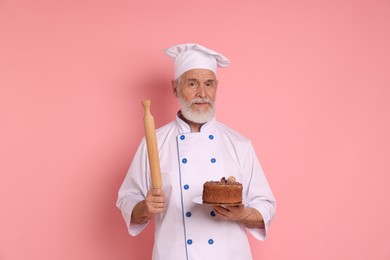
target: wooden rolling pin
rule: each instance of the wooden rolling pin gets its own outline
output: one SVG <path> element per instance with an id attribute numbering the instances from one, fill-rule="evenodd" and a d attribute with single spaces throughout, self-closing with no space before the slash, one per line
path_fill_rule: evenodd
<path id="1" fill-rule="evenodd" d="M 145 115 L 144 116 L 144 124 L 147 149 L 149 159 L 150 171 L 151 175 L 152 187 L 159 190 L 162 186 L 162 182 L 160 168 L 160 164 L 158 151 L 157 144 L 155 129 L 154 118 L 150 112 L 151 100 L 142 100 L 142 104 L 144 108 Z"/>

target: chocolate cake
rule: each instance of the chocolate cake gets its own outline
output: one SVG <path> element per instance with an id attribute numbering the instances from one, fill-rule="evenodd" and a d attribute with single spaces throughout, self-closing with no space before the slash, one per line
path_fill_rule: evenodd
<path id="1" fill-rule="evenodd" d="M 243 187 L 241 183 L 237 182 L 233 176 L 232 176 L 227 179 L 224 177 L 219 181 L 208 181 L 204 183 L 203 188 L 203 192 L 202 199 L 204 203 L 219 204 L 236 204 L 242 202 L 242 191 Z"/>

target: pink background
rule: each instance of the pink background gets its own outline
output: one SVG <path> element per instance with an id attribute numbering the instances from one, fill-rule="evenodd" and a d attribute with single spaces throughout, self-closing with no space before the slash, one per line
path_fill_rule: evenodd
<path id="1" fill-rule="evenodd" d="M 178 107 L 170 89 L 170 81 L 173 75 L 172 61 L 163 54 L 163 49 L 177 43 L 197 42 L 220 51 L 232 60 L 231 67 L 219 71 L 220 84 L 217 113 L 218 119 L 252 139 L 278 202 L 277 214 L 266 242 L 259 242 L 251 238 L 254 259 L 283 260 L 287 259 L 312 260 L 344 259 L 365 260 L 390 260 L 390 242 L 390 157 L 390 2 L 386 0 L 288 1 L 158 1 L 98 1 L 2 0 L 0 6 L 0 260 L 45 259 L 150 259 L 153 238 L 153 225 L 135 239 L 128 235 L 120 213 L 115 206 L 117 192 L 143 133 L 141 99 L 151 98 L 156 125 L 160 126 L 172 120 Z"/>

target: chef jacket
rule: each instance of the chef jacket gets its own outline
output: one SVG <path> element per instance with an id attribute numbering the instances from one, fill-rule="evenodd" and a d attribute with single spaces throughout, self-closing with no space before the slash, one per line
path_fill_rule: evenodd
<path id="1" fill-rule="evenodd" d="M 200 132 L 191 132 L 190 126 L 177 116 L 174 121 L 158 129 L 156 133 L 163 186 L 162 188 L 168 200 L 165 213 L 155 215 L 155 241 L 153 249 L 153 260 L 214 259 L 234 260 L 241 259 L 252 259 L 246 229 L 257 239 L 264 240 L 275 211 L 275 200 L 254 150 L 251 141 L 235 131 L 219 122 L 214 118 L 202 126 Z M 218 218 L 210 205 L 204 205 L 193 202 L 202 195 L 204 182 L 233 176 L 243 184 L 243 205 L 257 209 L 264 219 L 265 228 L 247 228 L 237 222 L 222 220 Z M 147 149 L 144 137 L 134 157 L 127 174 L 118 193 L 117 206 L 121 211 L 130 234 L 136 237 L 150 222 L 143 224 L 130 223 L 133 207 L 145 198 L 151 187 Z"/>

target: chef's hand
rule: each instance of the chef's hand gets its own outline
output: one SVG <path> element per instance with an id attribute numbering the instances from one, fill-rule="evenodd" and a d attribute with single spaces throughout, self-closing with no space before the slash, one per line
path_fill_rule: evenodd
<path id="1" fill-rule="evenodd" d="M 148 191 L 145 201 L 147 213 L 150 215 L 158 214 L 164 212 L 167 200 L 166 196 L 165 195 L 162 190 L 163 189 L 152 189 Z"/>
<path id="2" fill-rule="evenodd" d="M 220 218 L 224 220 L 229 220 L 238 222 L 248 227 L 255 228 L 255 227 L 260 228 L 264 228 L 264 223 L 262 215 L 260 214 L 258 210 L 242 205 L 228 206 L 225 205 L 221 206 L 214 206 L 213 208 L 216 213 L 216 215 Z"/>
<path id="3" fill-rule="evenodd" d="M 131 218 L 132 223 L 140 224 L 145 223 L 151 219 L 155 214 L 159 214 L 164 212 L 166 207 L 167 199 L 165 195 L 161 189 L 152 189 L 147 192 L 146 200 L 141 201 L 134 207 Z"/>

